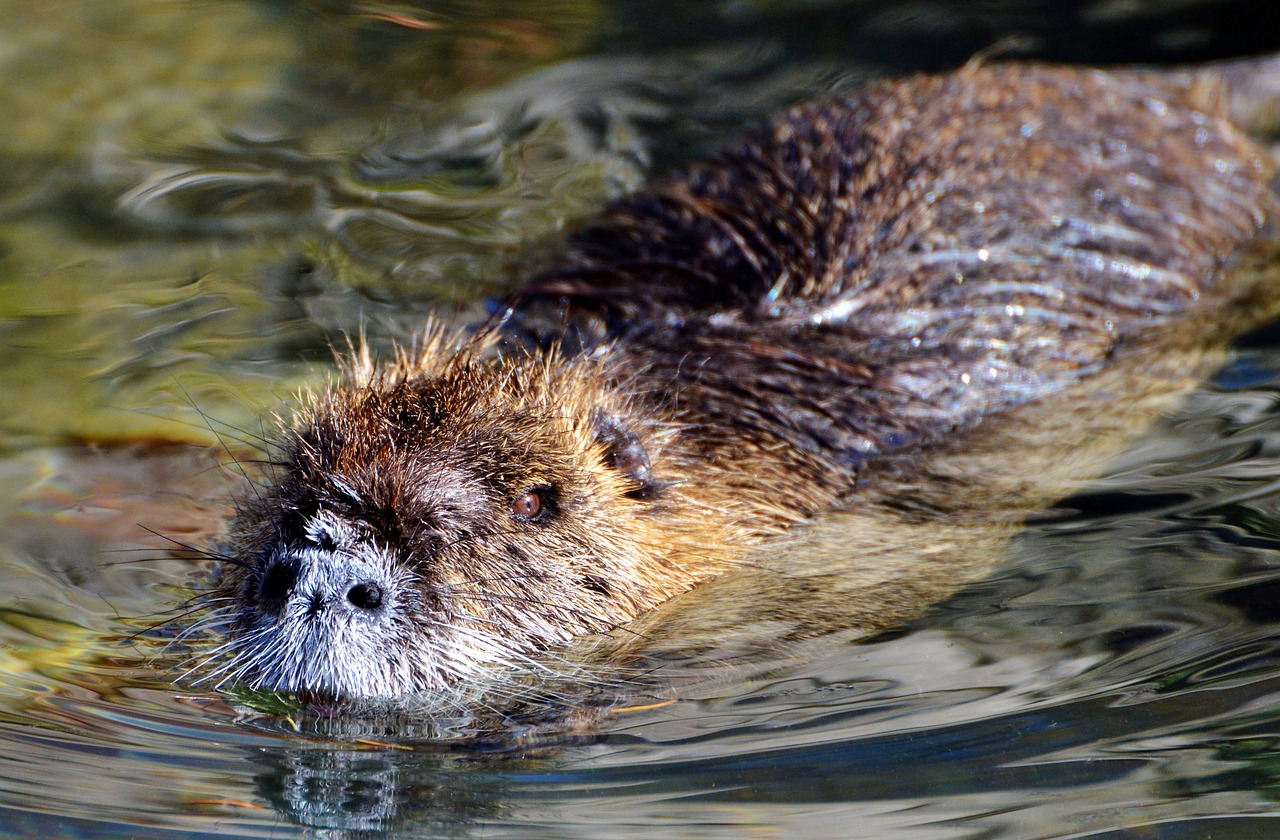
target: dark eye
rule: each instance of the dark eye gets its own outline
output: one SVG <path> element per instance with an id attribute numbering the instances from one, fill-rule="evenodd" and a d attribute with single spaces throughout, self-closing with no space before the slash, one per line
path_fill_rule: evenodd
<path id="1" fill-rule="evenodd" d="M 546 501 L 543 496 L 547 491 L 543 489 L 529 489 L 519 496 L 512 502 L 510 510 L 511 516 L 522 521 L 533 521 L 538 519 L 544 512 L 546 508 Z"/>

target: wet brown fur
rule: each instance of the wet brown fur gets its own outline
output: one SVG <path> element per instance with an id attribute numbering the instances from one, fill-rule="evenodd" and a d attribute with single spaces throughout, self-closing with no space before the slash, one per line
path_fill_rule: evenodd
<path id="1" fill-rule="evenodd" d="M 1055 396 L 1113 365 L 1118 357 L 1223 306 L 1233 293 L 1222 281 L 1240 258 L 1268 248 L 1274 205 L 1272 162 L 1228 121 L 1226 92 L 1213 73 L 1104 72 L 1024 65 L 970 65 L 957 73 L 877 83 L 842 99 L 798 106 L 716 158 L 621 201 L 569 239 L 562 264 L 517 291 L 506 332 L 467 336 L 432 327 L 419 348 L 381 366 L 357 354 L 340 385 L 317 397 L 285 438 L 278 481 L 238 518 L 232 540 L 241 561 L 224 579 L 233 654 L 221 673 L 260 686 L 356 698 L 430 692 L 497 668 L 535 668 L 538 652 L 629 622 L 685 590 L 738 566 L 762 541 L 847 500 L 888 463 L 899 487 L 916 454 L 953 446 L 987 417 Z M 367 578 L 384 587 L 389 600 L 374 610 L 340 603 L 349 586 Z M 534 522 L 513 517 L 511 503 L 532 489 L 544 495 L 544 514 Z M 272 591 L 271 568 L 288 564 L 284 592 Z M 292 591 L 294 580 L 325 582 L 309 595 Z"/>

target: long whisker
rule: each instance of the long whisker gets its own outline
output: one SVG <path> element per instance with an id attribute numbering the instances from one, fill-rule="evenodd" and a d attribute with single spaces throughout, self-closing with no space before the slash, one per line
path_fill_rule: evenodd
<path id="1" fill-rule="evenodd" d="M 264 503 L 263 498 L 255 482 L 251 479 L 247 470 L 244 465 L 235 455 L 227 443 L 223 433 L 216 429 L 212 418 L 198 406 L 185 386 L 175 377 L 174 381 L 177 386 L 193 409 L 197 412 L 210 432 L 215 436 L 224 452 L 236 466 L 237 470 L 246 483 L 252 488 L 255 496 L 260 504 Z"/>
<path id="2" fill-rule="evenodd" d="M 192 554 L 247 569 L 253 569 L 252 564 L 226 554 L 212 552 L 181 540 L 170 537 L 145 525 L 138 525 L 145 531 L 185 551 L 191 552 Z"/>

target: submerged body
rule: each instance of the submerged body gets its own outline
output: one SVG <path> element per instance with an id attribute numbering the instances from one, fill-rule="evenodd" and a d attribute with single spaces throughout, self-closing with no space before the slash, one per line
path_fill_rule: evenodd
<path id="1" fill-rule="evenodd" d="M 333 699 L 391 698 L 442 691 L 495 672 L 537 670 L 546 651 L 629 622 L 682 592 L 733 569 L 761 542 L 854 496 L 876 467 L 892 459 L 900 478 L 916 454 L 950 446 L 1002 411 L 1054 397 L 1104 372 L 1120 357 L 1231 302 L 1222 280 L 1238 263 L 1270 249 L 1274 171 L 1265 154 L 1228 121 L 1226 91 L 1212 73 L 1105 72 L 1033 66 L 970 66 L 954 74 L 877 83 L 841 99 L 796 107 L 716 158 L 617 203 L 569 240 L 561 265 L 519 289 L 504 327 L 469 336 L 433 329 L 419 348 L 382 367 L 363 356 L 352 361 L 345 381 L 316 399 L 287 434 L 272 487 L 247 502 L 230 535 L 235 558 L 222 582 L 229 655 L 217 673 L 253 686 Z"/>

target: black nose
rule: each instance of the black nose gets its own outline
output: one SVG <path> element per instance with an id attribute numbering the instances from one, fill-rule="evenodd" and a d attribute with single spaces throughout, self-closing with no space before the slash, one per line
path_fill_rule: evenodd
<path id="1" fill-rule="evenodd" d="M 371 581 L 363 581 L 352 586 L 347 593 L 347 600 L 355 607 L 365 610 L 373 610 L 381 606 L 383 599 L 383 592 L 380 586 Z"/>
<path id="2" fill-rule="evenodd" d="M 261 576 L 258 586 L 258 599 L 262 607 L 274 610 L 279 608 L 283 605 L 294 588 L 298 578 L 299 571 L 296 564 L 282 561 L 278 561 L 271 564 Z"/>
<path id="3" fill-rule="evenodd" d="M 282 552 L 266 560 L 257 578 L 254 596 L 262 614 L 281 617 L 289 604 L 295 604 L 309 616 L 314 617 L 334 607 L 367 614 L 378 611 L 386 605 L 388 598 L 387 582 L 374 570 L 345 556 L 311 550 L 300 552 Z"/>

